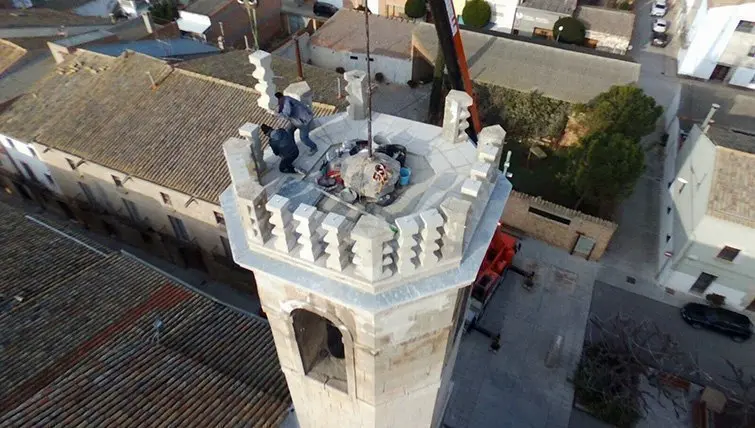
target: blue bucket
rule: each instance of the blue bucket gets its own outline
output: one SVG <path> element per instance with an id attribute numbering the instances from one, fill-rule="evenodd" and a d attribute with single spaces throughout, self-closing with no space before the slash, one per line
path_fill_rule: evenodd
<path id="1" fill-rule="evenodd" d="M 399 182 L 401 186 L 405 186 L 409 184 L 411 174 L 411 170 L 409 168 L 403 167 L 400 170 L 400 177 Z"/>

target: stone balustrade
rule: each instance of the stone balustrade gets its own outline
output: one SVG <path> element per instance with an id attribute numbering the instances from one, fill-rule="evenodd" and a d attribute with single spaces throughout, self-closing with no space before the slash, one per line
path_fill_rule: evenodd
<path id="1" fill-rule="evenodd" d="M 305 204 L 296 204 L 280 194 L 267 195 L 267 191 L 259 182 L 250 143 L 257 140 L 259 132 L 254 124 L 246 124 L 239 132 L 247 139 L 231 138 L 224 143 L 224 151 L 229 167 L 238 210 L 244 225 L 248 244 L 259 251 L 271 251 L 296 259 L 299 264 L 308 265 L 313 269 L 327 269 L 372 284 L 397 278 L 416 277 L 437 272 L 438 267 L 460 263 L 471 217 L 486 206 L 489 195 L 498 178 L 498 166 L 506 133 L 500 126 L 485 127 L 480 133 L 476 160 L 462 185 L 460 195 L 449 195 L 435 208 L 396 219 L 393 225 L 374 215 L 364 214 L 354 221 L 336 213 L 319 211 L 317 207 Z M 450 96 L 456 107 L 466 110 L 464 92 Z M 464 133 L 464 115 L 455 114 L 457 125 L 453 132 Z"/>
<path id="2" fill-rule="evenodd" d="M 260 50 L 251 53 L 248 57 L 249 61 L 255 68 L 251 75 L 258 81 L 253 88 L 260 94 L 257 102 L 260 107 L 269 111 L 273 111 L 277 105 L 277 101 L 273 98 L 276 91 L 276 86 L 273 81 L 272 60 L 272 56 L 270 53 Z"/>
<path id="3" fill-rule="evenodd" d="M 454 144 L 468 142 L 468 137 L 465 130 L 469 127 L 468 119 L 470 116 L 469 107 L 473 106 L 473 100 L 471 96 L 464 91 L 452 90 L 446 95 L 442 128 L 442 138 L 445 140 Z"/>

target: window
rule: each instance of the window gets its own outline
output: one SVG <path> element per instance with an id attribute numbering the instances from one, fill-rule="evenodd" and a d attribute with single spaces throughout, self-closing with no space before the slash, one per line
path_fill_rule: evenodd
<path id="1" fill-rule="evenodd" d="M 96 204 L 96 200 L 93 193 L 92 193 L 91 189 L 86 183 L 80 182 L 79 181 L 79 186 L 85 195 L 86 198 L 90 205 L 94 205 Z"/>
<path id="2" fill-rule="evenodd" d="M 694 293 L 701 294 L 717 279 L 717 276 L 702 272 L 690 289 L 690 292 Z"/>
<path id="3" fill-rule="evenodd" d="M 35 150 L 30 147 L 29 150 L 32 157 L 37 158 L 38 158 L 38 156 L 35 151 Z"/>
<path id="4" fill-rule="evenodd" d="M 55 186 L 55 183 L 51 175 L 52 174 L 46 173 L 44 174 L 46 179 L 50 185 Z"/>
<path id="5" fill-rule="evenodd" d="M 755 23 L 751 21 L 741 20 L 740 20 L 735 30 L 736 31 L 738 32 L 751 33 L 754 27 L 755 27 Z"/>
<path id="6" fill-rule="evenodd" d="M 667 210 L 666 211 L 667 215 L 671 213 L 672 209 L 671 207 L 667 207 Z"/>
<path id="7" fill-rule="evenodd" d="M 113 175 L 111 175 L 111 176 L 116 187 L 121 188 L 123 187 L 123 184 L 121 180 L 117 177 Z"/>
<path id="8" fill-rule="evenodd" d="M 740 253 L 740 249 L 735 248 L 726 246 L 718 253 L 717 258 L 723 260 L 730 262 L 733 262 Z"/>
<path id="9" fill-rule="evenodd" d="M 534 214 L 565 225 L 570 225 L 571 221 L 570 219 L 553 214 L 536 208 L 530 207 L 528 210 L 529 212 Z"/>
<path id="10" fill-rule="evenodd" d="M 27 175 L 29 179 L 36 181 L 37 181 L 37 179 L 32 170 L 28 164 L 24 162 L 21 162 L 23 168 Z"/>
<path id="11" fill-rule="evenodd" d="M 117 237 L 118 235 L 117 231 L 113 225 L 106 221 L 102 221 L 102 223 L 103 227 L 108 235 Z"/>
<path id="12" fill-rule="evenodd" d="M 748 56 L 751 57 L 755 57 L 755 46 L 751 46 L 750 51 L 749 49 Z"/>
<path id="13" fill-rule="evenodd" d="M 682 184 L 679 187 L 678 193 L 681 194 L 685 187 L 688 182 L 688 181 L 682 178 L 677 178 L 677 181 Z"/>
<path id="14" fill-rule="evenodd" d="M 165 205 L 172 206 L 170 195 L 162 192 L 160 194 L 163 202 Z"/>
<path id="15" fill-rule="evenodd" d="M 187 230 L 182 220 L 175 217 L 169 215 L 168 217 L 171 223 L 175 236 L 179 239 L 185 241 L 189 241 L 189 235 Z"/>
<path id="16" fill-rule="evenodd" d="M 671 240 L 671 235 L 667 234 L 666 237 L 665 241 L 668 242 Z"/>
<path id="17" fill-rule="evenodd" d="M 223 236 L 220 236 L 220 240 L 223 247 L 225 253 L 228 258 L 232 259 L 232 251 L 229 242 L 227 238 Z"/>
<path id="18" fill-rule="evenodd" d="M 126 199 L 122 198 L 122 200 L 132 221 L 137 222 L 141 221 L 140 220 L 136 205 L 131 201 Z"/>
<path id="19" fill-rule="evenodd" d="M 68 164 L 71 169 L 71 170 L 75 170 L 77 168 L 76 164 L 72 159 L 66 158 L 66 160 Z"/>
<path id="20" fill-rule="evenodd" d="M 6 137 L 6 141 L 10 148 L 11 148 L 15 149 L 15 145 L 14 145 L 13 141 L 7 138 Z"/>
<path id="21" fill-rule="evenodd" d="M 291 314 L 296 340 L 304 371 L 306 375 L 347 393 L 347 371 L 345 361 L 345 349 L 342 332 L 333 323 L 317 314 L 303 309 L 296 309 Z"/>
<path id="22" fill-rule="evenodd" d="M 225 226 L 225 222 L 223 214 L 218 212 L 214 212 L 214 215 L 216 223 L 219 225 Z"/>

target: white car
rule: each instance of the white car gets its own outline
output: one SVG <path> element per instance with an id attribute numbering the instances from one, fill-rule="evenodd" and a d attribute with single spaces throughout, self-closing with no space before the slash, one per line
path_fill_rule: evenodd
<path id="1" fill-rule="evenodd" d="M 667 5 L 665 0 L 656 0 L 652 7 L 651 14 L 651 16 L 658 17 L 664 17 L 667 11 Z"/>
<path id="2" fill-rule="evenodd" d="M 654 21 L 653 26 L 653 31 L 657 33 L 664 33 L 667 31 L 667 27 L 668 23 L 665 19 L 659 18 Z"/>

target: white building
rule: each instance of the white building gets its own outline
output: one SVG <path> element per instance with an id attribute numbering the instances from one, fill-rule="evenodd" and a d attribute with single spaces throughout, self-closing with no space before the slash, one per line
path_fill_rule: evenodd
<path id="1" fill-rule="evenodd" d="M 686 0 L 686 13 L 682 11 L 680 36 L 683 44 L 678 53 L 678 73 L 699 78 L 725 82 L 733 85 L 755 89 L 755 0 Z"/>
<path id="2" fill-rule="evenodd" d="M 331 18 L 311 36 L 308 46 L 299 46 L 307 51 L 313 65 L 331 70 L 338 68 L 366 71 L 366 40 L 364 28 L 364 15 L 360 12 L 343 8 Z M 413 23 L 397 18 L 392 18 L 370 15 L 371 71 L 373 77 L 378 73 L 382 74 L 386 81 L 404 84 L 412 78 L 412 37 Z"/>
<path id="3" fill-rule="evenodd" d="M 662 199 L 660 261 L 659 283 L 669 291 L 689 293 L 703 297 L 709 294 L 717 294 L 725 297 L 725 304 L 736 309 L 755 309 L 755 262 L 755 142 L 755 135 L 740 131 L 711 127 L 705 132 L 695 124 L 672 164 L 674 173 L 666 175 L 667 198 Z M 675 140 L 667 144 L 676 144 Z"/>

